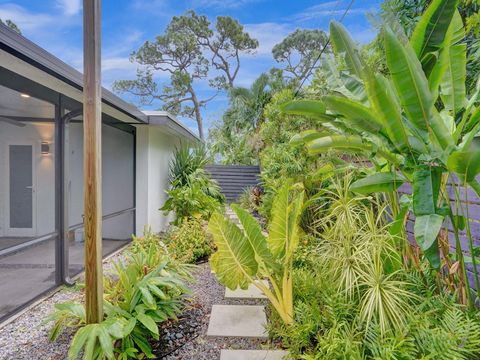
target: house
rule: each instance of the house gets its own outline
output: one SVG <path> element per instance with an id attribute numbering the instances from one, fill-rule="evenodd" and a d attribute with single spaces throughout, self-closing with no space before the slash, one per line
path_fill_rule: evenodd
<path id="1" fill-rule="evenodd" d="M 70 278 L 81 271 L 83 266 L 83 173 L 82 74 L 15 32 L 1 24 L 0 29 L 0 321 L 58 285 L 71 282 Z M 165 200 L 165 191 L 168 186 L 168 166 L 174 150 L 181 143 L 190 143 L 199 141 L 196 135 L 168 113 L 152 111 L 144 112 L 127 103 L 104 88 L 102 94 L 102 163 L 103 251 L 105 255 L 125 245 L 133 234 L 141 234 L 145 225 L 150 225 L 154 231 L 164 230 L 170 220 L 159 211 Z"/>

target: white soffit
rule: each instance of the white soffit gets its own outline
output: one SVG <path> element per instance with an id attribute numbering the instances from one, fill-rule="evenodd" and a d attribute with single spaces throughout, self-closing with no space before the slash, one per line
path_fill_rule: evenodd
<path id="1" fill-rule="evenodd" d="M 33 81 L 71 98 L 82 103 L 83 101 L 83 93 L 78 89 L 43 71 L 32 65 L 27 63 L 20 59 L 3 50 L 0 50 L 0 62 L 1 66 L 28 79 Z M 140 122 L 107 104 L 102 102 L 102 112 L 109 115 L 122 122 Z"/>

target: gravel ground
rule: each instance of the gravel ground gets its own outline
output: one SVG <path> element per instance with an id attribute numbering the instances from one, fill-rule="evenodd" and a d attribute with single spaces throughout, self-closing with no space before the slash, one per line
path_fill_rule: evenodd
<path id="1" fill-rule="evenodd" d="M 81 301 L 82 297 L 82 293 L 76 288 L 71 288 L 63 287 L 58 291 L 54 292 L 48 297 L 22 314 L 16 319 L 4 326 L 0 328 L 0 360 L 59 360 L 66 359 L 70 342 L 73 335 L 72 331 L 62 333 L 57 341 L 53 343 L 49 342 L 48 334 L 52 324 L 42 324 L 46 316 L 53 311 L 55 304 L 67 301 Z M 118 253 L 104 260 L 104 271 L 109 271 L 112 267 L 113 261 L 122 258 L 122 254 Z M 79 282 L 84 281 L 79 278 Z"/>
<path id="2" fill-rule="evenodd" d="M 155 353 L 159 359 L 174 360 L 178 359 L 193 360 L 212 360 L 219 359 L 221 349 L 261 349 L 275 347 L 268 341 L 262 341 L 253 339 L 220 337 L 216 338 L 207 338 L 206 334 L 208 326 L 212 305 L 217 304 L 225 304 L 262 305 L 266 304 L 266 300 L 244 299 L 224 299 L 225 288 L 218 283 L 211 271 L 208 262 L 198 266 L 194 273 L 196 281 L 192 286 L 194 294 L 188 309 L 177 322 L 168 323 L 162 330 L 160 343 L 155 344 Z"/>
<path id="3" fill-rule="evenodd" d="M 259 349 L 276 347 L 269 342 L 251 339 L 213 338 L 207 338 L 206 335 L 212 304 L 236 304 L 255 305 L 266 304 L 265 300 L 224 300 L 224 287 L 218 283 L 211 271 L 208 263 L 198 265 L 194 272 L 195 282 L 191 284 L 193 294 L 187 305 L 186 309 L 178 320 L 167 323 L 162 326 L 160 341 L 153 344 L 154 352 L 159 359 L 212 360 L 219 359 L 221 349 Z M 55 303 L 82 299 L 81 293 L 72 289 L 63 288 L 29 310 L 10 323 L 0 329 L 0 360 L 27 360 L 46 359 L 61 360 L 65 359 L 73 333 L 64 332 L 55 343 L 49 343 L 48 336 L 50 325 L 41 323 L 45 316 L 51 312 Z M 111 268 L 112 260 L 120 259 L 122 255 L 118 254 L 103 262 L 106 271 Z"/>

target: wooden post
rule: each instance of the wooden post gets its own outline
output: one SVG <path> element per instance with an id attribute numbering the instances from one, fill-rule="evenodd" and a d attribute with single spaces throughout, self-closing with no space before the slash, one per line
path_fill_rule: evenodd
<path id="1" fill-rule="evenodd" d="M 83 113 L 84 135 L 84 218 L 85 240 L 85 294 L 87 323 L 97 323 L 103 321 L 102 246 L 102 212 L 101 191 L 102 187 L 101 176 L 101 27 L 100 23 L 101 13 L 101 0 L 83 0 L 84 24 L 84 99 Z"/>

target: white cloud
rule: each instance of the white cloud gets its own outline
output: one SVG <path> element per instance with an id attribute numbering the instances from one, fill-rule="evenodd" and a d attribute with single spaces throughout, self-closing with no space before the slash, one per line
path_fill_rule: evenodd
<path id="1" fill-rule="evenodd" d="M 4 20 L 11 20 L 18 25 L 21 31 L 30 31 L 39 29 L 52 24 L 55 22 L 55 18 L 52 15 L 39 13 L 34 13 L 30 12 L 24 8 L 16 4 L 10 3 L 0 4 L 0 17 Z"/>
<path id="2" fill-rule="evenodd" d="M 339 20 L 346 13 L 346 17 L 354 15 L 362 15 L 370 11 L 375 11 L 376 9 L 373 4 L 368 5 L 368 2 L 362 2 L 357 6 L 346 0 L 340 1 L 329 1 L 311 6 L 298 13 L 294 14 L 287 19 L 296 22 L 306 22 L 314 20 L 325 20 L 325 18 L 332 20 L 334 19 Z"/>
<path id="3" fill-rule="evenodd" d="M 263 0 L 190 0 L 190 7 L 194 8 L 204 8 L 227 9 L 237 9 L 249 4 L 258 2 Z"/>
<path id="4" fill-rule="evenodd" d="M 82 6 L 81 5 L 81 0 L 57 0 L 57 6 L 62 9 L 63 13 L 68 16 L 76 15 L 76 14 L 80 12 Z"/>
<path id="5" fill-rule="evenodd" d="M 279 23 L 267 22 L 269 23 L 247 24 L 244 26 L 245 30 L 254 38 L 256 38 L 259 42 L 259 47 L 256 51 L 256 55 L 265 56 L 271 56 L 271 51 L 274 46 L 280 42 L 290 33 L 295 30 L 292 26 L 286 23 L 281 24 Z"/>

